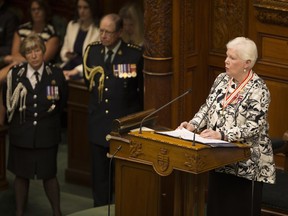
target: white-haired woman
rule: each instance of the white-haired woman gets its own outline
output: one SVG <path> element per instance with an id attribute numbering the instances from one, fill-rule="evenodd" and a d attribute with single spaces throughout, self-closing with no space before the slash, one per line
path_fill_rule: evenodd
<path id="1" fill-rule="evenodd" d="M 270 100 L 270 93 L 265 83 L 252 69 L 257 59 L 257 47 L 253 41 L 244 37 L 238 37 L 226 43 L 227 50 L 225 63 L 226 73 L 222 73 L 217 77 L 205 102 L 200 109 L 190 121 L 181 123 L 179 127 L 183 127 L 191 131 L 197 130 L 202 137 L 226 140 L 230 142 L 237 141 L 251 146 L 251 157 L 247 160 L 225 166 L 209 172 L 209 190 L 207 210 L 207 216 L 236 216 L 261 215 L 261 204 L 263 183 L 269 183 L 273 184 L 275 181 L 275 165 L 274 161 L 271 141 L 268 135 L 269 125 L 267 121 L 267 117 Z"/>

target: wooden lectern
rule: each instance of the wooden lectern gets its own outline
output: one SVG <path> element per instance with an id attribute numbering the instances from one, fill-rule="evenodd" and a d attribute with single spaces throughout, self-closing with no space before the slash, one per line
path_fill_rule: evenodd
<path id="1" fill-rule="evenodd" d="M 151 132 L 135 132 L 121 133 L 121 127 L 125 129 L 125 124 L 127 118 L 123 121 L 117 120 L 120 129 L 116 130 L 106 137 L 110 140 L 110 156 L 115 158 L 115 216 L 190 216 L 194 215 L 205 216 L 205 203 L 207 187 L 207 171 L 232 163 L 234 163 L 249 158 L 250 154 L 249 146 L 237 144 L 237 147 L 215 148 L 198 143 L 193 146 L 191 142 Z"/>

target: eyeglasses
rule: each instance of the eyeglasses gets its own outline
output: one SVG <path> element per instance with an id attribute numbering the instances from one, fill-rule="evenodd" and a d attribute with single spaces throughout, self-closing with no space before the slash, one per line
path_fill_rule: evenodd
<path id="1" fill-rule="evenodd" d="M 103 35 L 104 34 L 110 37 L 111 36 L 117 31 L 109 31 L 102 29 L 100 29 L 100 34 Z"/>

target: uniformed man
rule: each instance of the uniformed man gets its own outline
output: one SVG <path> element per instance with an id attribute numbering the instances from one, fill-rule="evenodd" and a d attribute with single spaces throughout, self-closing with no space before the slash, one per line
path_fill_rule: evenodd
<path id="1" fill-rule="evenodd" d="M 60 196 L 58 180 L 56 176 L 57 168 L 57 151 L 61 136 L 61 114 L 67 98 L 67 84 L 62 71 L 55 67 L 44 63 L 45 44 L 41 38 L 36 34 L 30 34 L 21 44 L 20 50 L 22 55 L 26 58 L 27 62 L 12 68 L 8 73 L 7 78 L 7 82 L 4 86 L 4 100 L 7 111 L 7 117 L 9 125 L 9 140 L 10 144 L 9 148 L 8 165 L 8 169 L 16 176 L 14 181 L 16 204 L 16 216 L 24 215 L 24 208 L 27 201 L 30 179 L 42 179 L 44 188 L 53 210 L 53 215 L 61 216 L 60 205 Z"/>
<path id="2" fill-rule="evenodd" d="M 86 49 L 83 60 L 84 70 L 84 76 L 88 87 L 90 91 L 90 100 L 88 108 L 89 118 L 89 123 L 88 127 L 89 133 L 89 139 L 92 149 L 92 177 L 94 206 L 99 206 L 106 205 L 110 202 L 108 193 L 109 189 L 109 160 L 106 155 L 109 151 L 109 145 L 105 138 L 111 131 L 111 125 L 113 120 L 141 110 L 143 109 L 143 77 L 142 73 L 143 65 L 142 49 L 135 45 L 125 43 L 121 39 L 121 34 L 123 26 L 123 20 L 116 14 L 108 14 L 101 19 L 100 24 L 100 42 L 96 42 L 89 45 Z"/>

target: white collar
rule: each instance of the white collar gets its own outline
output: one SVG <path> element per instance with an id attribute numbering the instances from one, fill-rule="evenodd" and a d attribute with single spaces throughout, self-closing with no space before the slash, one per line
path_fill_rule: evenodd
<path id="1" fill-rule="evenodd" d="M 120 39 L 119 41 L 116 45 L 112 50 L 113 52 L 113 57 L 115 55 L 118 50 L 120 46 L 122 41 Z M 105 48 L 105 55 L 106 55 L 109 49 L 106 47 Z"/>
<path id="2" fill-rule="evenodd" d="M 27 76 L 26 74 L 27 78 L 31 79 L 30 78 L 34 75 L 34 73 L 36 70 L 32 68 L 30 64 L 28 64 L 27 71 Z M 44 68 L 44 62 L 43 62 L 40 68 L 37 70 L 39 74 L 39 78 L 42 76 Z"/>

